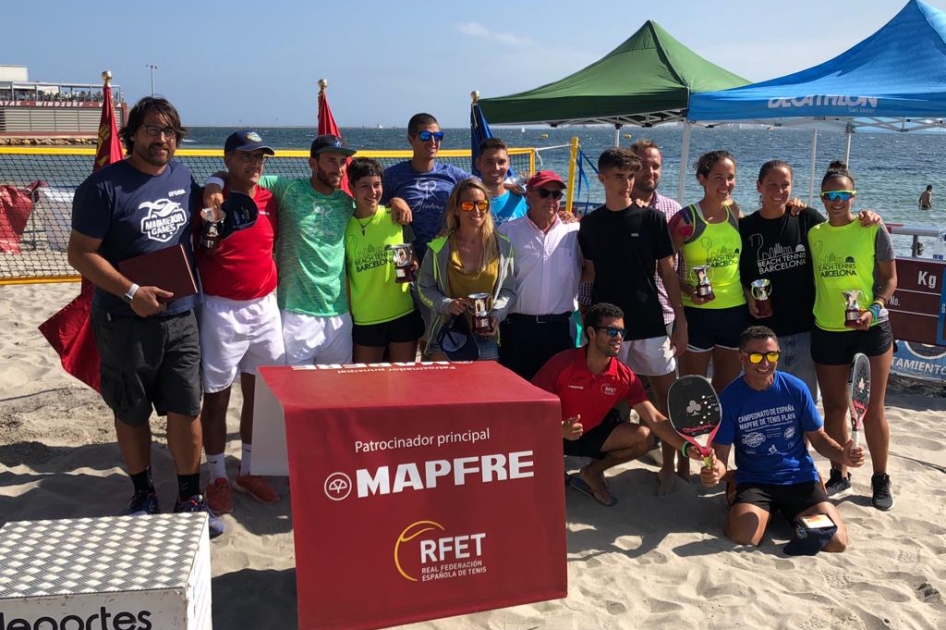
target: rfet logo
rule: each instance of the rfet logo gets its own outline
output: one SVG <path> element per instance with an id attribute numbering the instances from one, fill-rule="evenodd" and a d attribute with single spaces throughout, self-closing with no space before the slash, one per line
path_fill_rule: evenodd
<path id="1" fill-rule="evenodd" d="M 609 396 L 615 396 L 617 393 L 617 389 L 615 385 L 608 383 L 604 383 L 601 387 L 601 391 L 604 395 Z"/>
<path id="2" fill-rule="evenodd" d="M 412 582 L 426 582 L 485 574 L 486 570 L 484 561 L 487 534 L 483 532 L 466 533 L 451 535 L 442 524 L 432 520 L 421 520 L 410 524 L 399 535 L 394 546 L 394 562 L 397 572 L 405 579 Z"/>
<path id="3" fill-rule="evenodd" d="M 154 202 L 143 202 L 138 209 L 146 209 L 147 213 L 141 220 L 141 232 L 152 240 L 164 243 L 169 241 L 188 220 L 185 212 L 179 203 L 166 199 L 162 199 Z"/>

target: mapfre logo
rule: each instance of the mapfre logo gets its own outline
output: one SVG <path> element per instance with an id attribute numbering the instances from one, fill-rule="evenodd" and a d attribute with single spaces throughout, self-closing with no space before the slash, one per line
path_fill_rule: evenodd
<path id="1" fill-rule="evenodd" d="M 336 472 L 327 477 L 324 484 L 324 490 L 326 495 L 330 500 L 337 501 L 341 501 L 348 497 L 352 489 L 352 485 L 350 477 L 344 473 Z"/>
<path id="2" fill-rule="evenodd" d="M 147 210 L 146 216 L 141 219 L 141 232 L 152 240 L 164 243 L 169 241 L 187 221 L 186 213 L 179 203 L 166 199 L 142 203 L 138 208 Z"/>
<path id="3" fill-rule="evenodd" d="M 487 536 L 485 532 L 464 533 L 450 536 L 443 524 L 430 520 L 421 520 L 410 524 L 399 535 L 394 546 L 394 562 L 397 572 L 405 579 L 412 582 L 428 582 L 447 579 L 453 579 L 485 574 L 487 570 L 485 564 L 486 540 Z"/>

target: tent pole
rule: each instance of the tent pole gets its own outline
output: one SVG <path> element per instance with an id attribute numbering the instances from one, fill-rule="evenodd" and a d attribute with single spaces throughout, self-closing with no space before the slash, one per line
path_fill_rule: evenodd
<path id="1" fill-rule="evenodd" d="M 579 157 L 579 152 L 580 146 L 578 137 L 572 137 L 569 144 L 570 150 L 568 177 L 568 184 L 566 196 L 566 213 L 570 214 L 573 212 L 577 166 Z"/>
<path id="2" fill-rule="evenodd" d="M 690 140 L 691 124 L 688 120 L 684 122 L 682 139 L 680 165 L 679 166 L 679 178 L 677 196 L 677 200 L 680 204 L 684 204 L 684 185 L 687 172 L 687 164 Z"/>
<path id="3" fill-rule="evenodd" d="M 614 125 L 615 130 L 614 133 L 614 146 L 615 148 L 619 147 L 620 137 L 620 130 L 622 126 L 620 123 Z"/>
<path id="4" fill-rule="evenodd" d="M 812 208 L 813 201 L 815 177 L 816 177 L 815 170 L 817 143 L 818 131 L 816 128 L 813 132 L 810 162 L 810 175 L 808 197 L 808 206 Z"/>
<path id="5" fill-rule="evenodd" d="M 853 132 L 853 124 L 849 121 L 846 126 L 845 133 L 845 157 L 844 161 L 848 166 L 850 163 L 850 152 L 852 140 Z"/>

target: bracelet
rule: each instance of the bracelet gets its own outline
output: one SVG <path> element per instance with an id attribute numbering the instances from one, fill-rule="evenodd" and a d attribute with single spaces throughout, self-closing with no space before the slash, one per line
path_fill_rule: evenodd
<path id="1" fill-rule="evenodd" d="M 126 303 L 131 304 L 135 295 L 139 288 L 140 288 L 138 284 L 133 283 L 129 289 L 122 297 L 122 298 Z"/>
<path id="2" fill-rule="evenodd" d="M 684 458 L 688 458 L 689 457 L 688 452 L 688 450 L 690 446 L 689 442 L 688 442 L 684 440 L 680 448 L 680 450 Z"/>
<path id="3" fill-rule="evenodd" d="M 211 185 L 215 185 L 223 189 L 225 188 L 225 184 L 224 180 L 219 177 L 213 176 L 209 176 L 205 181 L 205 187 Z"/>
<path id="4" fill-rule="evenodd" d="M 883 307 L 879 302 L 875 301 L 871 305 L 867 310 L 872 314 L 873 322 L 879 321 L 880 317 L 881 311 Z"/>

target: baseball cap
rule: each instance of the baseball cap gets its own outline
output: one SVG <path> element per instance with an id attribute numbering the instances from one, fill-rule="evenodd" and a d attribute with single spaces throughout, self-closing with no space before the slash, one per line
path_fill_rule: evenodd
<path id="1" fill-rule="evenodd" d="M 311 157 L 328 152 L 336 152 L 348 156 L 355 154 L 355 150 L 349 148 L 347 144 L 343 141 L 341 137 L 331 134 L 324 134 L 317 137 L 313 142 L 311 146 L 310 153 Z"/>
<path id="2" fill-rule="evenodd" d="M 815 555 L 823 549 L 831 540 L 838 530 L 836 524 L 829 527 L 812 529 L 807 528 L 802 525 L 798 525 L 795 529 L 793 538 L 786 545 L 783 550 L 786 555 L 795 556 L 811 556 Z"/>
<path id="3" fill-rule="evenodd" d="M 454 316 L 443 325 L 437 336 L 437 343 L 450 361 L 476 361 L 479 357 L 479 351 L 478 346 L 470 331 L 465 315 Z"/>
<path id="4" fill-rule="evenodd" d="M 554 171 L 550 170 L 543 170 L 537 172 L 534 176 L 527 181 L 526 186 L 531 189 L 539 188 L 549 183 L 559 183 L 564 189 L 566 185 Z"/>
<path id="5" fill-rule="evenodd" d="M 274 150 L 266 144 L 258 133 L 252 130 L 241 130 L 230 135 L 225 142 L 224 151 L 228 153 L 235 150 L 246 151 L 254 151 L 262 148 L 268 155 L 275 155 Z"/>

